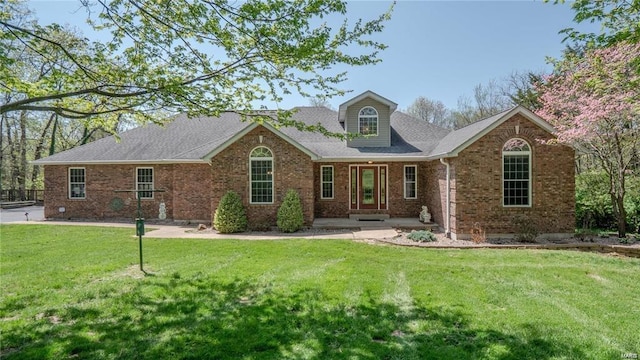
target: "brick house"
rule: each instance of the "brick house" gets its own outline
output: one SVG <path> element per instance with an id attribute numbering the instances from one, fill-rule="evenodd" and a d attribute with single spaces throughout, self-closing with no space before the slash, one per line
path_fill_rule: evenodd
<path id="1" fill-rule="evenodd" d="M 455 131 L 449 131 L 397 111 L 395 103 L 368 90 L 342 104 L 337 112 L 324 107 L 297 107 L 294 119 L 311 125 L 320 123 L 329 131 L 339 133 L 350 132 L 365 135 L 345 140 L 290 128 L 275 129 L 272 125 L 241 121 L 237 114 L 228 112 L 217 118 L 178 116 L 164 127 L 148 125 L 122 133 L 118 141 L 112 136 L 33 162 L 44 166 L 45 186 L 45 217 L 50 218 L 128 218 L 136 209 L 135 194 L 113 192 L 119 189 L 165 189 L 162 193 L 142 193 L 141 202 L 147 218 L 156 217 L 163 202 L 167 218 L 179 221 L 209 222 L 223 194 L 232 189 L 243 198 L 251 227 L 258 228 L 275 224 L 277 210 L 287 190 L 296 189 L 302 199 L 305 222 L 310 225 L 316 218 L 417 217 L 423 205 L 427 205 L 435 221 L 453 238 L 467 238 L 475 224 L 480 225 L 491 237 L 519 233 L 523 221 L 546 234 L 574 233 L 574 150 L 568 147 L 544 143 L 554 138 L 554 130 L 548 123 L 525 108 L 518 106 Z"/>

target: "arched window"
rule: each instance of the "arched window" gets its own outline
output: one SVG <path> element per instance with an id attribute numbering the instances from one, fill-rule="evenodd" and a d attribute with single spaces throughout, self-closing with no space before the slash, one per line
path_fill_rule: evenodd
<path id="1" fill-rule="evenodd" d="M 269 204 L 273 203 L 273 154 L 267 147 L 256 147 L 250 154 L 250 195 L 251 193 L 250 203 L 255 204 Z"/>
<path id="2" fill-rule="evenodd" d="M 363 135 L 378 135 L 378 113 L 375 108 L 368 106 L 361 109 L 358 116 L 359 133 Z"/>
<path id="3" fill-rule="evenodd" d="M 531 206 L 531 147 L 525 140 L 518 138 L 514 138 L 507 141 L 504 145 L 502 150 L 503 164 L 503 206 L 510 207 L 526 207 Z"/>

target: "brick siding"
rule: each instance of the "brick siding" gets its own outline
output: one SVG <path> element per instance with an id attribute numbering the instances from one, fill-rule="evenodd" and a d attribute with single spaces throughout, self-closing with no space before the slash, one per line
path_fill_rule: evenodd
<path id="1" fill-rule="evenodd" d="M 227 191 L 232 190 L 239 194 L 243 201 L 251 228 L 264 228 L 276 225 L 277 211 L 288 189 L 293 189 L 298 191 L 302 202 L 305 224 L 312 225 L 314 217 L 313 207 L 314 199 L 313 172 L 313 164 L 309 156 L 266 128 L 259 126 L 216 155 L 211 161 L 213 178 L 212 191 L 212 209 L 216 209 L 221 198 Z M 249 157 L 252 150 L 260 146 L 265 146 L 273 152 L 274 204 L 250 204 L 249 163 Z M 259 141 L 262 135 L 262 143 Z"/>
<path id="2" fill-rule="evenodd" d="M 314 217 L 348 217 L 350 213 L 387 214 L 392 217 L 418 217 L 422 205 L 428 205 L 434 221 L 446 227 L 446 168 L 438 161 L 374 163 L 387 166 L 387 190 L 388 210 L 350 210 L 349 166 L 368 163 L 313 162 L 309 156 L 268 129 L 258 126 L 216 155 L 209 164 L 99 165 L 84 165 L 86 180 L 86 199 L 68 199 L 68 166 L 56 165 L 45 165 L 45 217 L 50 218 L 70 218 L 129 219 L 135 216 L 136 202 L 134 193 L 114 193 L 118 189 L 134 189 L 136 167 L 154 167 L 154 188 L 164 188 L 166 193 L 156 193 L 152 200 L 142 200 L 143 213 L 146 218 L 157 218 L 160 201 L 165 201 L 168 219 L 210 222 L 221 197 L 231 189 L 241 195 L 252 228 L 263 228 L 276 225 L 277 210 L 288 189 L 295 189 L 300 194 L 306 226 L 312 224 Z M 543 233 L 573 233 L 575 216 L 574 151 L 570 147 L 543 144 L 538 140 L 549 140 L 551 135 L 520 115 L 515 115 L 461 152 L 459 156 L 447 159 L 450 164 L 451 206 L 451 231 L 459 237 L 467 237 L 476 222 L 483 227 L 487 234 L 518 234 L 517 218 L 521 216 Z M 502 207 L 502 147 L 507 140 L 514 137 L 524 138 L 532 146 L 532 207 L 508 208 Z M 249 155 L 257 146 L 265 146 L 272 151 L 274 158 L 274 204 L 250 204 Z M 322 165 L 332 165 L 334 169 L 334 199 L 320 199 L 320 169 Z M 404 165 L 417 165 L 417 199 L 404 199 Z M 112 205 L 119 201 L 124 205 L 119 210 Z M 66 208 L 64 213 L 58 212 L 61 207 Z M 514 132 L 517 124 L 520 133 Z"/>
<path id="3" fill-rule="evenodd" d="M 448 159 L 453 170 L 452 207 L 452 231 L 462 237 L 469 235 L 472 228 L 476 222 L 489 234 L 517 234 L 522 232 L 522 226 L 517 222 L 523 220 L 532 225 L 541 233 L 574 233 L 575 212 L 574 150 L 568 146 L 542 144 L 540 140 L 550 140 L 553 136 L 519 114 L 506 121 L 461 152 L 458 157 Z M 502 205 L 502 148 L 507 140 L 516 137 L 526 140 L 531 145 L 532 191 L 532 203 L 530 207 L 509 208 Z M 520 127 L 516 135 L 516 125 Z"/>
<path id="4" fill-rule="evenodd" d="M 347 217 L 351 214 L 385 214 L 391 217 L 418 217 L 423 205 L 426 205 L 425 201 L 428 185 L 427 162 L 422 162 L 399 162 L 375 163 L 370 165 L 387 165 L 387 196 L 388 206 L 386 210 L 368 209 L 353 210 L 349 208 L 350 202 L 350 176 L 349 171 L 350 165 L 359 165 L 366 166 L 371 164 L 365 163 L 346 163 L 342 162 L 314 163 L 315 195 L 315 217 L 332 217 L 336 218 Z M 334 166 L 334 199 L 321 199 L 320 167 L 326 165 Z M 404 199 L 404 165 L 417 165 L 417 199 Z"/>
<path id="5" fill-rule="evenodd" d="M 206 164 L 126 164 L 106 164 L 102 165 L 68 166 L 64 165 L 48 165 L 44 167 L 45 181 L 45 196 L 44 201 L 46 218 L 61 219 L 79 218 L 84 219 L 130 219 L 136 216 L 137 200 L 134 193 L 117 193 L 113 190 L 127 190 L 135 188 L 136 167 L 152 167 L 154 171 L 154 188 L 165 189 L 165 193 L 155 193 L 153 199 L 141 199 L 142 215 L 148 219 L 158 219 L 160 203 L 164 201 L 168 219 L 183 220 L 205 221 L 211 217 L 211 177 L 210 166 Z M 68 199 L 68 167 L 85 167 L 86 199 Z M 58 210 L 62 207 L 66 210 L 63 214 Z M 119 202 L 121 207 L 115 206 Z"/>

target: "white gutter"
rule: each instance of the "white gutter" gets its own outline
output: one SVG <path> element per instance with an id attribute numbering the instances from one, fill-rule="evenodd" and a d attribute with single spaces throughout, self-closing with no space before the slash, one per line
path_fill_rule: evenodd
<path id="1" fill-rule="evenodd" d="M 313 160 L 316 162 L 345 162 L 358 163 L 363 162 L 365 163 L 370 161 L 375 163 L 398 162 L 407 162 L 426 161 L 426 157 L 422 155 L 417 155 L 415 156 L 378 156 L 368 157 L 364 156 L 360 157 L 323 157 Z"/>
<path id="2" fill-rule="evenodd" d="M 440 158 L 440 162 L 446 167 L 446 214 L 445 229 L 445 233 L 448 238 L 451 238 L 450 215 L 451 217 L 450 210 L 451 207 L 450 202 L 450 164 L 443 159 L 445 158 Z"/>
<path id="3" fill-rule="evenodd" d="M 123 164 L 121 165 L 130 164 L 180 164 L 184 163 L 193 164 L 211 164 L 206 161 L 201 159 L 167 159 L 145 160 L 98 160 L 76 161 L 40 161 L 40 159 L 31 161 L 28 163 L 35 165 L 116 165 Z"/>

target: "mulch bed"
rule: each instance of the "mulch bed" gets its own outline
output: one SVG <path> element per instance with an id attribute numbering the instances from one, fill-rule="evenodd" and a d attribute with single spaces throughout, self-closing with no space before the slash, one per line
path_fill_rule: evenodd
<path id="1" fill-rule="evenodd" d="M 436 233 L 436 241 L 430 242 L 417 242 L 406 237 L 410 233 L 398 230 L 398 235 L 392 238 L 378 239 L 374 239 L 376 242 L 401 246 L 422 247 L 446 249 L 476 249 L 480 248 L 497 249 L 536 249 L 559 250 L 573 250 L 615 254 L 633 257 L 640 258 L 640 241 L 635 241 L 631 239 L 629 244 L 624 244 L 616 237 L 602 237 L 598 236 L 586 237 L 583 239 L 576 238 L 548 239 L 543 238 L 537 239 L 533 242 L 519 242 L 514 239 L 487 239 L 487 241 L 482 243 L 475 243 L 469 240 L 453 240 L 446 237 L 441 233 Z"/>

